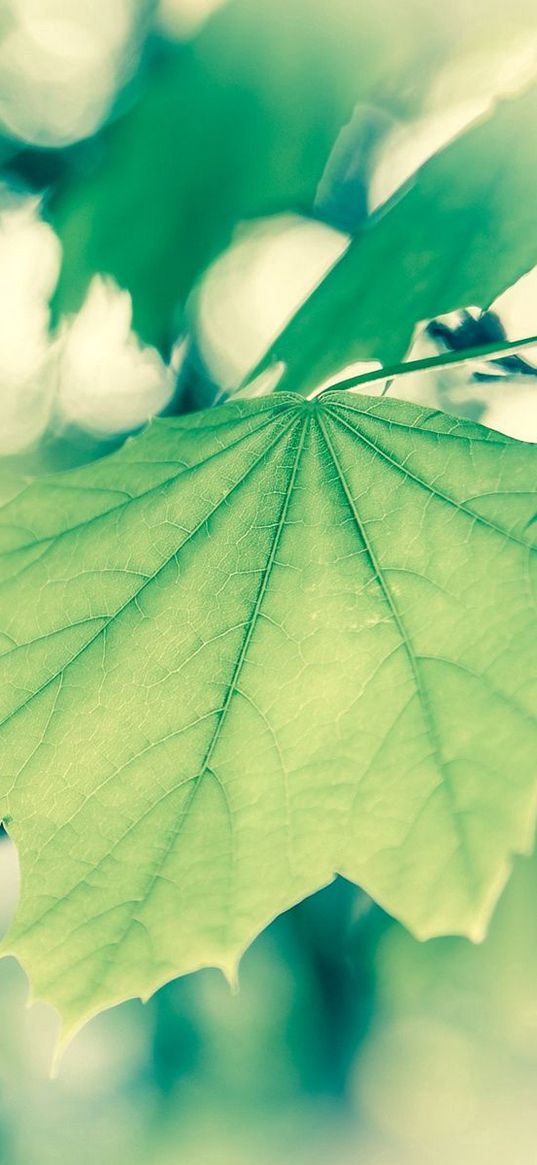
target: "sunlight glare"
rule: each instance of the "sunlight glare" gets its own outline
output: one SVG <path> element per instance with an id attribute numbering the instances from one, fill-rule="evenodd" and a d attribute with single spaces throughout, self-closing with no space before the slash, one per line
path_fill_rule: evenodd
<path id="1" fill-rule="evenodd" d="M 57 281 L 60 265 L 60 245 L 53 229 L 39 217 L 40 201 L 36 196 L 17 195 L 4 186 L 0 191 L 0 373 L 2 420 L 0 436 L 0 454 L 10 454 L 32 445 L 42 434 L 48 422 L 52 398 L 52 385 L 48 370 L 49 351 L 49 301 Z"/>
<path id="2" fill-rule="evenodd" d="M 96 275 L 91 283 L 84 303 L 79 313 L 70 321 L 65 321 L 57 342 L 58 376 L 58 410 L 64 424 L 73 424 L 97 436 L 110 437 L 137 429 L 167 405 L 173 395 L 175 379 L 172 371 L 165 365 L 156 349 L 142 344 L 132 329 L 132 304 L 130 294 L 120 289 L 111 278 Z"/>

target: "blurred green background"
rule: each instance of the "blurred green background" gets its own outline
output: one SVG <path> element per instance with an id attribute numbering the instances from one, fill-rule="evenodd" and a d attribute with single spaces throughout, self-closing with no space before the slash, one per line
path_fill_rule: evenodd
<path id="1" fill-rule="evenodd" d="M 423 161 L 502 96 L 524 86 L 537 70 L 536 0 L 449 0 L 145 0 L 5 0 L 0 8 L 0 499 L 14 495 L 30 477 L 105 455 L 155 413 L 184 411 L 232 395 L 308 293 L 344 251 L 350 238 L 400 190 Z M 0 962 L 0 1161 L 6 1165 L 227 1165 L 317 1165 L 529 1165 L 537 1159 L 537 863 L 519 860 L 483 945 L 452 938 L 419 944 L 356 889 L 341 879 L 275 922 L 245 954 L 236 995 L 217 972 L 207 971 L 167 985 L 146 1005 L 133 1001 L 93 1020 L 66 1052 L 56 1081 L 48 1078 L 56 1017 L 43 1004 L 26 1008 L 27 980 L 12 960 Z M 537 441 L 536 356 L 406 380 L 388 391 L 478 419 L 521 438 Z M 537 275 L 532 271 L 483 317 L 479 305 L 420 329 L 413 354 L 537 332 Z M 5 928 L 17 898 L 17 855 L 5 835 L 0 842 L 1 927 Z"/>
<path id="2" fill-rule="evenodd" d="M 219 972 L 207 971 L 168 984 L 145 1005 L 133 1001 L 93 1019 L 67 1050 L 56 1080 L 47 1077 L 56 1024 L 53 1011 L 41 1003 L 25 1009 L 27 986 L 22 970 L 10 959 L 1 963 L 0 1158 L 11 1165 L 53 1165 L 75 1161 L 82 1165 L 173 1165 L 184 1162 L 194 1165 L 288 1165 L 292 1163 L 352 1165 L 532 1165 L 537 1139 L 537 926 L 536 911 L 537 865 L 519 862 L 482 947 L 461 939 L 440 939 L 421 945 L 344 881 L 338 881 L 275 922 L 248 951 L 241 966 L 239 991 L 233 995 Z M 0 847 L 4 886 L 13 874 L 9 842 Z"/>

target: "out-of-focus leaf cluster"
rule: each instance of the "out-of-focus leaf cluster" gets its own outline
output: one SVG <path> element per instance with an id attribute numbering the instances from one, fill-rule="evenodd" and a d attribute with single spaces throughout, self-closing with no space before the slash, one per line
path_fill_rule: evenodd
<path id="1" fill-rule="evenodd" d="M 329 5 L 314 0 L 110 0 L 105 17 L 88 0 L 8 1 L 0 25 L 0 155 L 5 189 L 0 200 L 0 266 L 10 274 L 0 282 L 1 343 L 0 372 L 4 418 L 0 455 L 19 454 L 48 434 L 44 465 L 84 459 L 138 427 L 154 412 L 201 405 L 242 382 L 315 285 L 335 263 L 366 219 L 427 157 L 486 109 L 496 94 L 513 92 L 531 77 L 537 55 L 537 25 L 531 0 L 518 0 L 508 9 L 498 0 L 472 4 L 387 0 L 357 5 L 341 0 Z M 239 240 L 199 285 L 205 270 L 240 232 Z M 20 279 L 29 259 L 30 282 Z M 6 263 L 7 235 L 14 263 Z M 425 394 L 438 393 L 430 379 Z"/>

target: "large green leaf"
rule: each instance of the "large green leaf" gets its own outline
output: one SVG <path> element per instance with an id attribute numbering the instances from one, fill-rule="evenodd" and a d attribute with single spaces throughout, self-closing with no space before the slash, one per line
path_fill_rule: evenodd
<path id="1" fill-rule="evenodd" d="M 33 485 L 1 510 L 1 768 L 3 813 L 19 849 L 22 873 L 21 905 L 4 948 L 20 957 L 37 994 L 59 1007 L 67 1033 L 102 1007 L 131 995 L 146 995 L 171 976 L 213 963 L 232 975 L 241 951 L 272 916 L 342 872 L 422 936 L 455 931 L 479 938 L 509 869 L 510 854 L 531 845 L 536 791 L 531 681 L 535 660 L 531 583 L 532 484 L 537 451 L 488 430 L 399 402 L 329 392 L 312 403 L 292 394 L 153 423 L 146 432 L 100 463 Z"/>
<path id="2" fill-rule="evenodd" d="M 537 262 L 536 206 L 537 198 L 537 156 L 528 147 L 537 127 L 537 86 L 521 96 L 501 103 L 494 115 L 466 133 L 425 165 L 416 181 L 396 205 L 357 236 L 346 253 L 278 339 L 263 365 L 277 359 L 287 366 L 279 387 L 308 392 L 353 361 L 376 359 L 389 364 L 404 358 L 417 323 L 468 305 L 487 306 Z"/>

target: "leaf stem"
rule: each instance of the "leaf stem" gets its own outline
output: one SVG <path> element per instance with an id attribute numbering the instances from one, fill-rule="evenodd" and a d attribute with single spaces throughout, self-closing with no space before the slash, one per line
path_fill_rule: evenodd
<path id="1" fill-rule="evenodd" d="M 446 368 L 460 367 L 467 363 L 484 359 L 495 360 L 510 356 L 525 348 L 537 346 L 537 335 L 513 341 L 506 340 L 502 345 L 498 341 L 460 351 L 442 353 L 438 355 L 386 366 L 367 372 L 355 375 L 316 390 L 310 396 L 314 397 L 328 391 L 344 390 L 384 380 L 392 380 L 400 376 Z"/>

